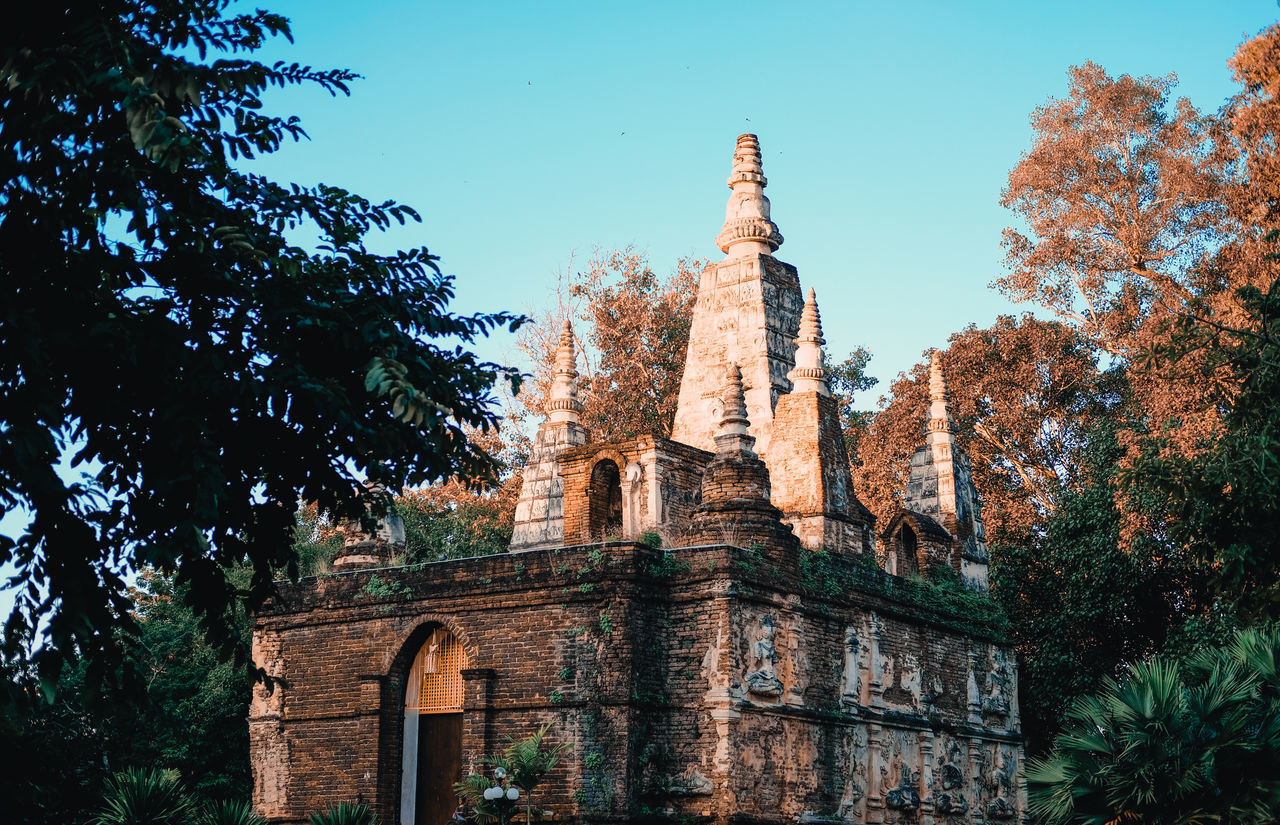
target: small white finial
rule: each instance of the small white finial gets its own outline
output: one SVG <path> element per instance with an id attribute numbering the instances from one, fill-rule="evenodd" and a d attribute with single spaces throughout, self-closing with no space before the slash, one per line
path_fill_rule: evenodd
<path id="1" fill-rule="evenodd" d="M 799 334 L 796 340 L 795 368 L 788 373 L 788 379 L 792 381 L 794 393 L 816 392 L 820 395 L 829 396 L 830 392 L 823 367 L 823 347 L 822 327 L 814 290 L 809 288 L 800 323 Z"/>
<path id="2" fill-rule="evenodd" d="M 567 422 L 578 423 L 583 406 L 577 395 L 577 384 L 576 355 L 573 332 L 570 322 L 566 318 L 554 362 L 553 380 L 546 409 L 550 421 L 558 423 Z"/>
<path id="3" fill-rule="evenodd" d="M 719 430 L 715 438 L 718 453 L 743 453 L 754 455 L 752 451 L 755 441 L 754 437 L 747 434 L 749 426 L 741 371 L 736 363 L 731 363 L 727 366 L 725 375 L 726 383 L 722 395 L 722 410 L 719 423 Z"/>
<path id="4" fill-rule="evenodd" d="M 728 183 L 732 191 L 726 210 L 726 221 L 716 241 L 718 247 L 730 257 L 752 254 L 770 254 L 782 244 L 783 238 L 776 225 L 770 219 L 770 201 L 762 192 L 768 181 L 763 174 L 758 138 L 752 134 L 745 134 L 738 137 L 734 158 L 734 164 Z"/>

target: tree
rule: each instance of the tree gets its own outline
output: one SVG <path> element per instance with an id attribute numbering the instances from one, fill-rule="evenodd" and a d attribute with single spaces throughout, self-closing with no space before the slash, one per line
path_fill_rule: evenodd
<path id="1" fill-rule="evenodd" d="M 174 771 L 201 801 L 246 799 L 251 789 L 247 713 L 251 683 L 244 669 L 222 659 L 206 641 L 195 614 L 171 579 L 144 569 L 129 593 L 139 630 L 128 664 L 141 677 L 142 689 L 136 693 L 119 691 L 97 696 L 86 689 L 86 668 L 82 662 L 65 665 L 53 701 L 16 708 L 0 724 L 0 764 L 8 784 L 6 819 L 16 823 L 84 822 L 114 771 L 158 765 Z M 251 571 L 242 568 L 233 574 L 237 582 L 247 581 Z"/>
<path id="2" fill-rule="evenodd" d="M 874 418 L 874 411 L 855 409 L 855 393 L 869 390 L 878 384 L 878 379 L 867 374 L 866 369 L 872 356 L 865 347 L 857 347 L 838 365 L 825 365 L 830 390 L 839 405 L 840 418 L 848 455 L 855 466 L 861 463 L 859 452 L 860 439 Z"/>
<path id="3" fill-rule="evenodd" d="M 1014 300 L 1037 302 L 1080 328 L 1085 335 L 1112 354 L 1128 354 L 1127 337 L 1155 305 L 1175 307 L 1196 290 L 1197 264 L 1229 231 L 1219 189 L 1226 176 L 1226 159 L 1211 138 L 1211 124 L 1184 97 L 1170 114 L 1168 99 L 1177 77 L 1111 78 L 1099 65 L 1090 63 L 1069 69 L 1069 93 L 1065 99 L 1051 100 L 1032 114 L 1033 146 L 1012 171 L 1001 202 L 1025 221 L 1031 235 L 1006 228 L 1003 241 L 1009 273 L 995 284 Z"/>
<path id="4" fill-rule="evenodd" d="M 1250 322 L 1243 329 L 1207 322 L 1194 315 L 1185 320 L 1162 355 L 1176 362 L 1192 351 L 1215 367 L 1220 365 L 1238 378 L 1239 390 L 1224 407 L 1222 433 L 1205 449 L 1189 454 L 1170 448 L 1167 434 L 1150 436 L 1125 478 L 1130 488 L 1158 501 L 1170 516 L 1166 521 L 1170 539 L 1200 559 L 1206 568 L 1206 581 L 1218 600 L 1218 606 L 1251 621 L 1280 618 L 1280 537 L 1275 528 L 1280 519 L 1280 277 L 1264 293 L 1253 287 L 1242 287 L 1238 297 L 1251 313 Z"/>
<path id="5" fill-rule="evenodd" d="M 520 448 L 509 443 L 508 433 L 517 429 L 509 422 L 504 422 L 498 428 L 470 434 L 477 445 L 502 463 L 498 478 L 488 482 L 466 482 L 456 477 L 423 488 L 402 490 L 395 500 L 395 509 L 405 522 L 406 562 L 413 563 L 507 552 L 514 524 L 514 513 L 520 490 L 520 477 L 516 469 L 522 466 L 527 456 Z"/>
<path id="6" fill-rule="evenodd" d="M 541 419 L 551 381 L 551 368 L 564 320 L 576 322 L 580 361 L 580 395 L 585 407 L 580 420 L 596 441 L 618 440 L 651 434 L 668 438 L 673 424 L 699 275 L 705 261 L 681 258 L 667 277 L 659 277 L 642 254 L 629 247 L 621 250 L 596 251 L 584 270 L 562 279 L 556 308 L 521 333 L 521 348 L 533 366 L 533 374 L 519 398 L 525 417 Z"/>
<path id="7" fill-rule="evenodd" d="M 1041 535 L 1032 536 L 1025 545 L 998 545 L 992 548 L 991 593 L 1010 620 L 1020 657 L 1019 680 L 1023 729 L 1032 754 L 1048 747 L 1072 701 L 1096 689 L 1104 677 L 1117 675 L 1125 664 L 1150 655 L 1184 634 L 1181 625 L 1187 614 L 1204 605 L 1203 571 L 1174 547 L 1150 537 L 1125 548 L 1120 541 L 1120 512 L 1115 502 L 1117 467 L 1120 450 L 1116 437 L 1117 423 L 1102 419 L 1088 432 L 1081 452 L 1078 488 L 1062 490 Z"/>
<path id="8" fill-rule="evenodd" d="M 453 288 L 425 247 L 381 256 L 365 247 L 368 232 L 419 218 L 405 205 L 371 202 L 333 185 L 283 185 L 235 166 L 305 135 L 297 119 L 262 111 L 264 90 L 308 83 L 344 95 L 354 74 L 246 59 L 271 36 L 290 36 L 287 20 L 264 11 L 227 16 L 228 0 L 113 1 L 31 7 L 8 22 L 0 39 L 0 284 L 0 504 L 29 513 L 30 525 L 16 541 L 0 537 L 0 562 L 16 567 L 17 603 L 4 629 L 5 652 L 36 658 L 43 685 L 52 687 L 69 656 L 87 656 L 91 684 L 114 672 L 137 628 L 126 593 L 126 573 L 146 565 L 174 576 L 223 654 L 242 648 L 232 613 L 261 604 L 278 574 L 294 566 L 289 539 L 299 498 L 350 519 L 386 503 L 385 491 L 459 474 L 469 478 L 492 472 L 493 460 L 468 441 L 464 428 L 493 425 L 490 391 L 503 372 L 462 348 L 497 325 L 515 326 L 519 319 L 504 313 L 458 316 L 446 310 Z M 242 562 L 254 571 L 246 586 L 233 585 L 228 572 Z M 318 235 L 314 252 L 290 243 L 294 231 Z M 64 459 L 81 477 L 58 471 Z"/>
<path id="9" fill-rule="evenodd" d="M 1218 115 L 1202 116 L 1186 99 L 1169 100 L 1176 78 L 1111 77 L 1095 63 L 1071 69 L 1069 96 L 1049 102 L 1032 113 L 1033 145 L 1010 174 L 1002 202 L 1025 223 L 1028 232 L 1006 229 L 1004 241 L 1008 274 L 995 284 L 1013 299 L 1040 302 L 1114 358 L 1128 373 L 1135 409 L 1133 434 L 1120 434 L 1130 463 L 1147 434 L 1159 438 L 1167 449 L 1187 456 L 1206 448 L 1222 433 L 1222 412 L 1239 388 L 1237 375 L 1203 351 L 1186 351 L 1179 359 L 1152 360 L 1147 354 L 1166 347 L 1178 320 L 1192 313 L 1212 322 L 1241 328 L 1248 312 L 1235 295 L 1248 285 L 1265 291 L 1280 271 L 1267 257 L 1263 236 L 1273 227 L 1277 134 L 1274 27 L 1243 45 L 1231 64 L 1245 88 Z M 1125 537 L 1162 530 L 1141 513 L 1125 508 Z"/>
<path id="10" fill-rule="evenodd" d="M 1217 822 L 1270 824 L 1280 818 L 1280 676 L 1276 665 L 1280 657 L 1280 631 L 1258 628 L 1239 633 L 1227 646 L 1209 648 L 1185 664 L 1162 656 L 1130 666 L 1123 682 L 1108 678 L 1098 694 L 1081 699 L 1070 709 L 1068 726 L 1058 737 L 1052 754 L 1027 766 L 1028 793 L 1031 812 L 1047 824 L 1137 822 L 1164 825 Z"/>
<path id="11" fill-rule="evenodd" d="M 1024 543 L 1043 529 L 1045 519 L 1055 510 L 1063 490 L 1079 489 L 1079 459 L 1089 428 L 1122 399 L 1114 378 L 1099 371 L 1094 349 L 1070 328 L 1058 323 L 1027 317 L 1002 316 L 988 329 L 968 328 L 952 336 L 941 358 L 949 387 L 957 438 L 969 456 L 987 533 L 991 543 Z M 928 400 L 928 357 L 892 384 L 889 394 L 861 437 L 859 451 L 876 459 L 859 463 L 854 476 L 858 495 L 884 523 L 902 503 L 910 457 L 923 442 L 923 426 Z"/>

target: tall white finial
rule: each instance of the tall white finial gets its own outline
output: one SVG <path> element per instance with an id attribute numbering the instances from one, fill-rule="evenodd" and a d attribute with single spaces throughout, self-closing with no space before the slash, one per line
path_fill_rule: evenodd
<path id="1" fill-rule="evenodd" d="M 726 383 L 722 396 L 722 410 L 715 442 L 719 453 L 734 453 L 739 452 L 753 455 L 754 437 L 747 434 L 749 426 L 741 370 L 736 363 L 730 363 L 726 369 L 725 377 Z"/>
<path id="2" fill-rule="evenodd" d="M 928 432 L 952 433 L 952 422 L 948 404 L 948 390 L 939 352 L 935 350 L 931 355 L 929 387 L 930 405 L 929 415 L 926 427 Z"/>
<path id="3" fill-rule="evenodd" d="M 732 172 L 727 182 L 732 191 L 726 210 L 726 221 L 716 241 L 718 247 L 731 258 L 751 254 L 770 254 L 782 244 L 783 238 L 776 225 L 770 220 L 770 201 L 762 192 L 768 182 L 762 171 L 760 147 L 756 135 L 745 134 L 738 137 Z"/>
<path id="4" fill-rule="evenodd" d="M 578 423 L 583 406 L 577 395 L 577 384 L 576 355 L 573 332 L 569 320 L 565 320 L 554 363 L 553 380 L 546 409 L 552 423 L 561 423 L 565 422 Z"/>
<path id="5" fill-rule="evenodd" d="M 815 392 L 828 397 L 830 393 L 823 367 L 823 345 L 825 341 L 823 337 L 820 317 L 816 301 L 815 291 L 810 287 L 807 295 L 800 322 L 795 359 L 795 368 L 788 373 L 788 379 L 792 381 L 794 393 Z"/>

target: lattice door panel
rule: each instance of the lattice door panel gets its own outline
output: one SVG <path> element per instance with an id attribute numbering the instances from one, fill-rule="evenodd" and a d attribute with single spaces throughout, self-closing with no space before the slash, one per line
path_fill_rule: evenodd
<path id="1" fill-rule="evenodd" d="M 416 656 L 410 674 L 410 684 L 418 686 L 416 700 L 412 691 L 408 691 L 407 709 L 416 710 L 421 714 L 457 713 L 463 710 L 464 684 L 459 672 L 467 666 L 467 658 L 465 650 L 457 638 L 444 628 L 437 628 Z"/>

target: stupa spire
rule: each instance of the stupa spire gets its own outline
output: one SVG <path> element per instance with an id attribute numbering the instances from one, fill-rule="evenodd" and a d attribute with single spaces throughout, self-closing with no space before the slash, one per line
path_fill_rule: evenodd
<path id="1" fill-rule="evenodd" d="M 757 135 L 744 133 L 737 138 L 733 167 L 727 183 L 732 191 L 726 209 L 726 220 L 716 241 L 718 247 L 730 257 L 754 254 L 770 254 L 782 244 L 784 238 L 770 218 L 770 201 L 763 193 L 767 181 L 762 170 L 761 156 Z"/>
<path id="2" fill-rule="evenodd" d="M 948 403 L 948 389 L 941 361 L 940 353 L 936 350 L 931 354 L 929 386 L 930 408 L 926 427 L 927 433 L 939 433 L 949 436 L 953 431 L 953 424 Z"/>
<path id="3" fill-rule="evenodd" d="M 573 333 L 570 321 L 566 319 L 563 328 L 553 367 L 553 380 L 546 409 L 550 421 L 554 423 L 570 422 L 575 424 L 579 422 L 579 416 L 584 406 L 577 396 L 577 387 L 576 352 Z"/>
<path id="4" fill-rule="evenodd" d="M 799 332 L 796 341 L 795 367 L 787 374 L 793 385 L 793 392 L 798 393 L 816 392 L 827 397 L 830 393 L 823 367 L 823 345 L 825 344 L 815 292 L 811 287 L 808 291 L 801 317 Z"/>
<path id="5" fill-rule="evenodd" d="M 730 363 L 726 369 L 725 376 L 726 383 L 722 395 L 722 409 L 720 417 L 718 432 L 715 438 L 717 453 L 741 453 L 752 456 L 755 439 L 747 434 L 749 426 L 741 369 L 734 363 Z"/>

